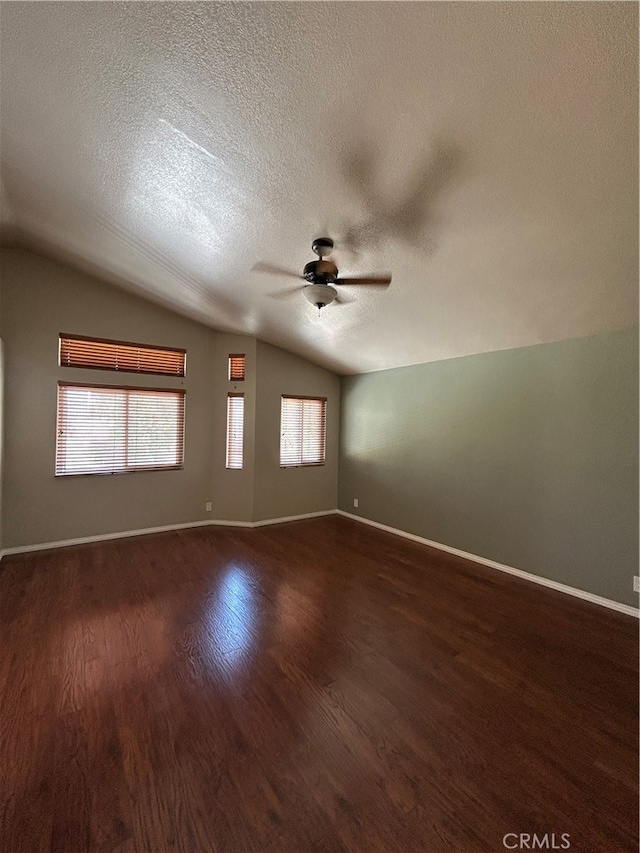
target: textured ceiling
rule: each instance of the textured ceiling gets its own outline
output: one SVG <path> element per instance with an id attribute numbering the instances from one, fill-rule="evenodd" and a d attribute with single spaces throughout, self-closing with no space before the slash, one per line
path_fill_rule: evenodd
<path id="1" fill-rule="evenodd" d="M 5 231 L 218 328 L 256 335 L 341 373 L 354 373 L 569 338 L 627 326 L 637 321 L 638 234 L 637 3 L 2 3 L 1 103 L 2 209 Z M 342 274 L 393 273 L 389 289 L 343 287 L 345 302 L 317 312 L 298 292 L 281 295 L 297 281 L 251 271 L 259 261 L 299 271 L 312 256 L 311 239 L 327 232 L 343 245 L 333 256 Z"/>

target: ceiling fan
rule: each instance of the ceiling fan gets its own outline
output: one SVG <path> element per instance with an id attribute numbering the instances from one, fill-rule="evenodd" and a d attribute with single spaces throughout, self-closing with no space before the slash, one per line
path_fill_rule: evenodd
<path id="1" fill-rule="evenodd" d="M 306 264 L 302 276 L 284 269 L 267 264 L 259 263 L 252 267 L 253 271 L 283 276 L 298 278 L 308 282 L 308 284 L 283 291 L 280 295 L 287 295 L 300 289 L 303 291 L 305 298 L 319 309 L 335 301 L 339 302 L 346 301 L 339 297 L 335 285 L 363 285 L 387 287 L 391 282 L 391 276 L 367 277 L 340 277 L 337 266 L 331 261 L 325 259 L 332 253 L 334 246 L 333 240 L 327 237 L 314 239 L 311 247 L 313 252 L 318 256 L 318 260 L 312 261 Z"/>

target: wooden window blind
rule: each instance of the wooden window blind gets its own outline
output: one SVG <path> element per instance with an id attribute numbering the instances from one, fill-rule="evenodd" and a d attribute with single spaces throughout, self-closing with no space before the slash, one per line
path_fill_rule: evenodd
<path id="1" fill-rule="evenodd" d="M 186 366 L 186 350 L 103 339 L 90 338 L 60 333 L 59 360 L 60 366 L 67 367 L 86 368 L 145 374 L 154 374 L 184 377 Z"/>
<path id="2" fill-rule="evenodd" d="M 58 389 L 56 459 L 55 472 L 57 476 L 84 474 L 109 474 L 144 470 L 181 468 L 183 463 L 185 392 L 181 390 L 157 390 L 59 383 Z"/>
<path id="3" fill-rule="evenodd" d="M 281 422 L 280 467 L 325 464 L 326 429 L 326 398 L 295 397 L 283 395 L 281 402 Z"/>
<path id="4" fill-rule="evenodd" d="M 229 360 L 228 375 L 229 381 L 245 381 L 245 369 L 246 359 L 245 354 L 229 354 Z"/>
<path id="5" fill-rule="evenodd" d="M 243 469 L 243 443 L 244 421 L 244 395 L 229 393 L 227 400 L 227 428 L 226 451 L 226 467 L 229 469 Z"/>

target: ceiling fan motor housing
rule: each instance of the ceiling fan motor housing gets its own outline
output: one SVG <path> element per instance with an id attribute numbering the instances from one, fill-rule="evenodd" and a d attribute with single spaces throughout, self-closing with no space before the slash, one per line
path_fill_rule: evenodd
<path id="1" fill-rule="evenodd" d="M 312 251 L 322 259 L 322 258 L 331 254 L 334 244 L 332 239 L 327 237 L 321 237 L 314 240 L 312 244 Z"/>
<path id="2" fill-rule="evenodd" d="M 330 261 L 322 259 L 310 262 L 305 265 L 303 273 L 303 278 L 314 284 L 330 284 L 334 282 L 338 275 L 338 270 L 335 264 Z"/>

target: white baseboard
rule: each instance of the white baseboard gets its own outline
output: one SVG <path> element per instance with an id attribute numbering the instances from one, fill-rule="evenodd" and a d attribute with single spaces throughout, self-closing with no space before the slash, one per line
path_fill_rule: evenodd
<path id="1" fill-rule="evenodd" d="M 251 527 L 257 527 L 307 519 L 336 514 L 337 510 L 333 509 L 297 515 L 255 521 L 251 523 Z"/>
<path id="2" fill-rule="evenodd" d="M 252 528 L 334 514 L 336 510 L 329 510 L 284 517 L 255 521 L 217 520 L 206 520 L 117 532 L 43 543 L 8 548 L 0 551 L 0 560 L 5 556 L 15 554 L 25 553 L 71 546 L 115 539 L 146 535 L 182 529 L 209 526 L 219 526 Z"/>
<path id="3" fill-rule="evenodd" d="M 640 619 L 640 609 L 593 594 L 507 565 L 427 539 L 411 533 L 338 509 L 337 514 L 419 543 L 429 546 L 518 577 L 523 579 L 573 596 L 617 611 Z"/>
<path id="4" fill-rule="evenodd" d="M 89 543 L 144 535 L 203 526 L 214 524 L 230 526 L 250 526 L 250 523 L 231 521 L 217 521 L 204 520 L 200 521 L 161 526 L 150 528 L 123 531 L 57 541 L 7 548 L 2 551 L 2 556 L 59 548 Z"/>
<path id="5" fill-rule="evenodd" d="M 640 609 L 627 605 L 509 566 L 497 562 L 378 522 L 341 510 L 334 509 L 283 517 L 253 521 L 219 520 L 206 520 L 98 535 L 8 548 L 0 551 L 0 560 L 6 555 L 25 553 L 109 540 L 205 526 L 219 526 L 253 528 L 337 514 L 390 533 L 446 552 L 544 586 L 640 619 Z"/>

